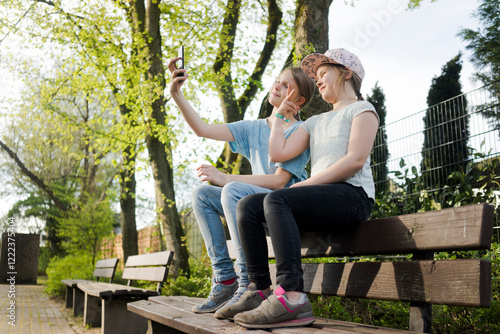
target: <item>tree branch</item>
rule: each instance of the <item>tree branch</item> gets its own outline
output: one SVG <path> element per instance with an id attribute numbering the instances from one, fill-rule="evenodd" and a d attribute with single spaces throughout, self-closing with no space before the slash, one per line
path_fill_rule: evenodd
<path id="1" fill-rule="evenodd" d="M 242 114 L 244 114 L 251 101 L 257 93 L 258 89 L 257 82 L 260 82 L 271 57 L 277 42 L 276 39 L 278 28 L 282 21 L 282 16 L 283 14 L 277 4 L 276 0 L 269 0 L 267 4 L 268 4 L 269 19 L 267 29 L 265 43 L 261 52 L 261 54 L 250 77 L 249 83 L 246 89 L 238 100 L 238 106 L 240 107 Z"/>
<path id="2" fill-rule="evenodd" d="M 216 83 L 218 91 L 225 122 L 228 123 L 243 119 L 241 112 L 236 112 L 239 108 L 236 100 L 230 68 L 234 49 L 235 39 L 241 6 L 241 0 L 229 0 L 227 4 L 223 22 L 219 46 L 213 68 L 216 75 Z"/>
<path id="3" fill-rule="evenodd" d="M 29 177 L 41 190 L 45 192 L 48 196 L 55 204 L 61 211 L 66 212 L 67 208 L 47 186 L 44 182 L 30 171 L 19 158 L 15 152 L 14 152 L 0 140 L 0 145 L 7 153 L 16 163 L 21 170 L 23 174 Z"/>

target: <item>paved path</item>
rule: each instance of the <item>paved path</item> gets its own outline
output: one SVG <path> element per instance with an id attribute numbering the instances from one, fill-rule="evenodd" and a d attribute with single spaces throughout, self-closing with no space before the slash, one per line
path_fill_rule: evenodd
<path id="1" fill-rule="evenodd" d="M 74 334 L 76 333 L 70 325 L 60 309 L 60 305 L 52 301 L 47 297 L 43 295 L 43 285 L 25 285 L 17 284 L 13 287 L 15 291 L 11 290 L 11 286 L 7 284 L 0 284 L 0 334 L 44 334 L 48 333 L 61 334 Z M 15 302 L 15 311 L 11 306 L 11 302 Z M 15 296 L 11 295 L 14 292 Z"/>

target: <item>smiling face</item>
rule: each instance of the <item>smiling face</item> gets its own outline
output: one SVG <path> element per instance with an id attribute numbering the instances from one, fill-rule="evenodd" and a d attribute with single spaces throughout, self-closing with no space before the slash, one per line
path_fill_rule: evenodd
<path id="1" fill-rule="evenodd" d="M 293 98 L 293 102 L 295 102 L 298 104 L 302 104 L 304 99 L 301 95 L 298 85 L 293 76 L 292 72 L 289 70 L 285 70 L 277 79 L 273 85 L 269 95 L 269 102 L 275 107 L 279 107 L 284 99 L 286 98 L 288 89 L 290 86 L 290 90 L 294 89 L 295 91 Z"/>
<path id="2" fill-rule="evenodd" d="M 316 74 L 318 79 L 317 84 L 320 93 L 324 101 L 330 103 L 334 103 L 337 99 L 337 94 L 336 92 L 339 87 L 338 83 L 340 78 L 339 73 L 333 66 L 323 65 L 318 68 Z"/>

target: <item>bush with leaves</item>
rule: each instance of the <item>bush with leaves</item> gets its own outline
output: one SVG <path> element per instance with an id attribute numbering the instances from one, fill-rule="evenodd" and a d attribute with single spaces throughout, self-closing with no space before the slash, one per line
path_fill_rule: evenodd
<path id="1" fill-rule="evenodd" d="M 162 294 L 169 296 L 182 295 L 192 297 L 207 297 L 210 291 L 212 279 L 212 275 L 211 268 L 206 260 L 205 261 L 201 260 L 190 259 L 191 274 L 189 277 L 181 272 L 176 279 L 171 280 L 164 288 Z"/>
<path id="2" fill-rule="evenodd" d="M 44 292 L 52 297 L 64 297 L 65 291 L 65 286 L 60 282 L 65 279 L 87 279 L 91 280 L 93 277 L 94 266 L 92 262 L 92 256 L 87 253 L 81 253 L 69 255 L 63 258 L 55 257 L 51 260 L 46 270 L 48 278 L 45 285 Z"/>

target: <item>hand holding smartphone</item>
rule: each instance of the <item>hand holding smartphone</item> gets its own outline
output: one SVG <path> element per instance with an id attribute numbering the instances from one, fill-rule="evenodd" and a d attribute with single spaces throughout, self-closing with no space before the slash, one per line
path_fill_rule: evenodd
<path id="1" fill-rule="evenodd" d="M 184 69 L 185 67 L 184 47 L 185 46 L 181 46 L 178 50 L 178 57 L 180 57 L 179 61 L 180 63 L 178 67 L 180 69 Z M 184 76 L 184 73 L 181 73 L 177 76 Z"/>

